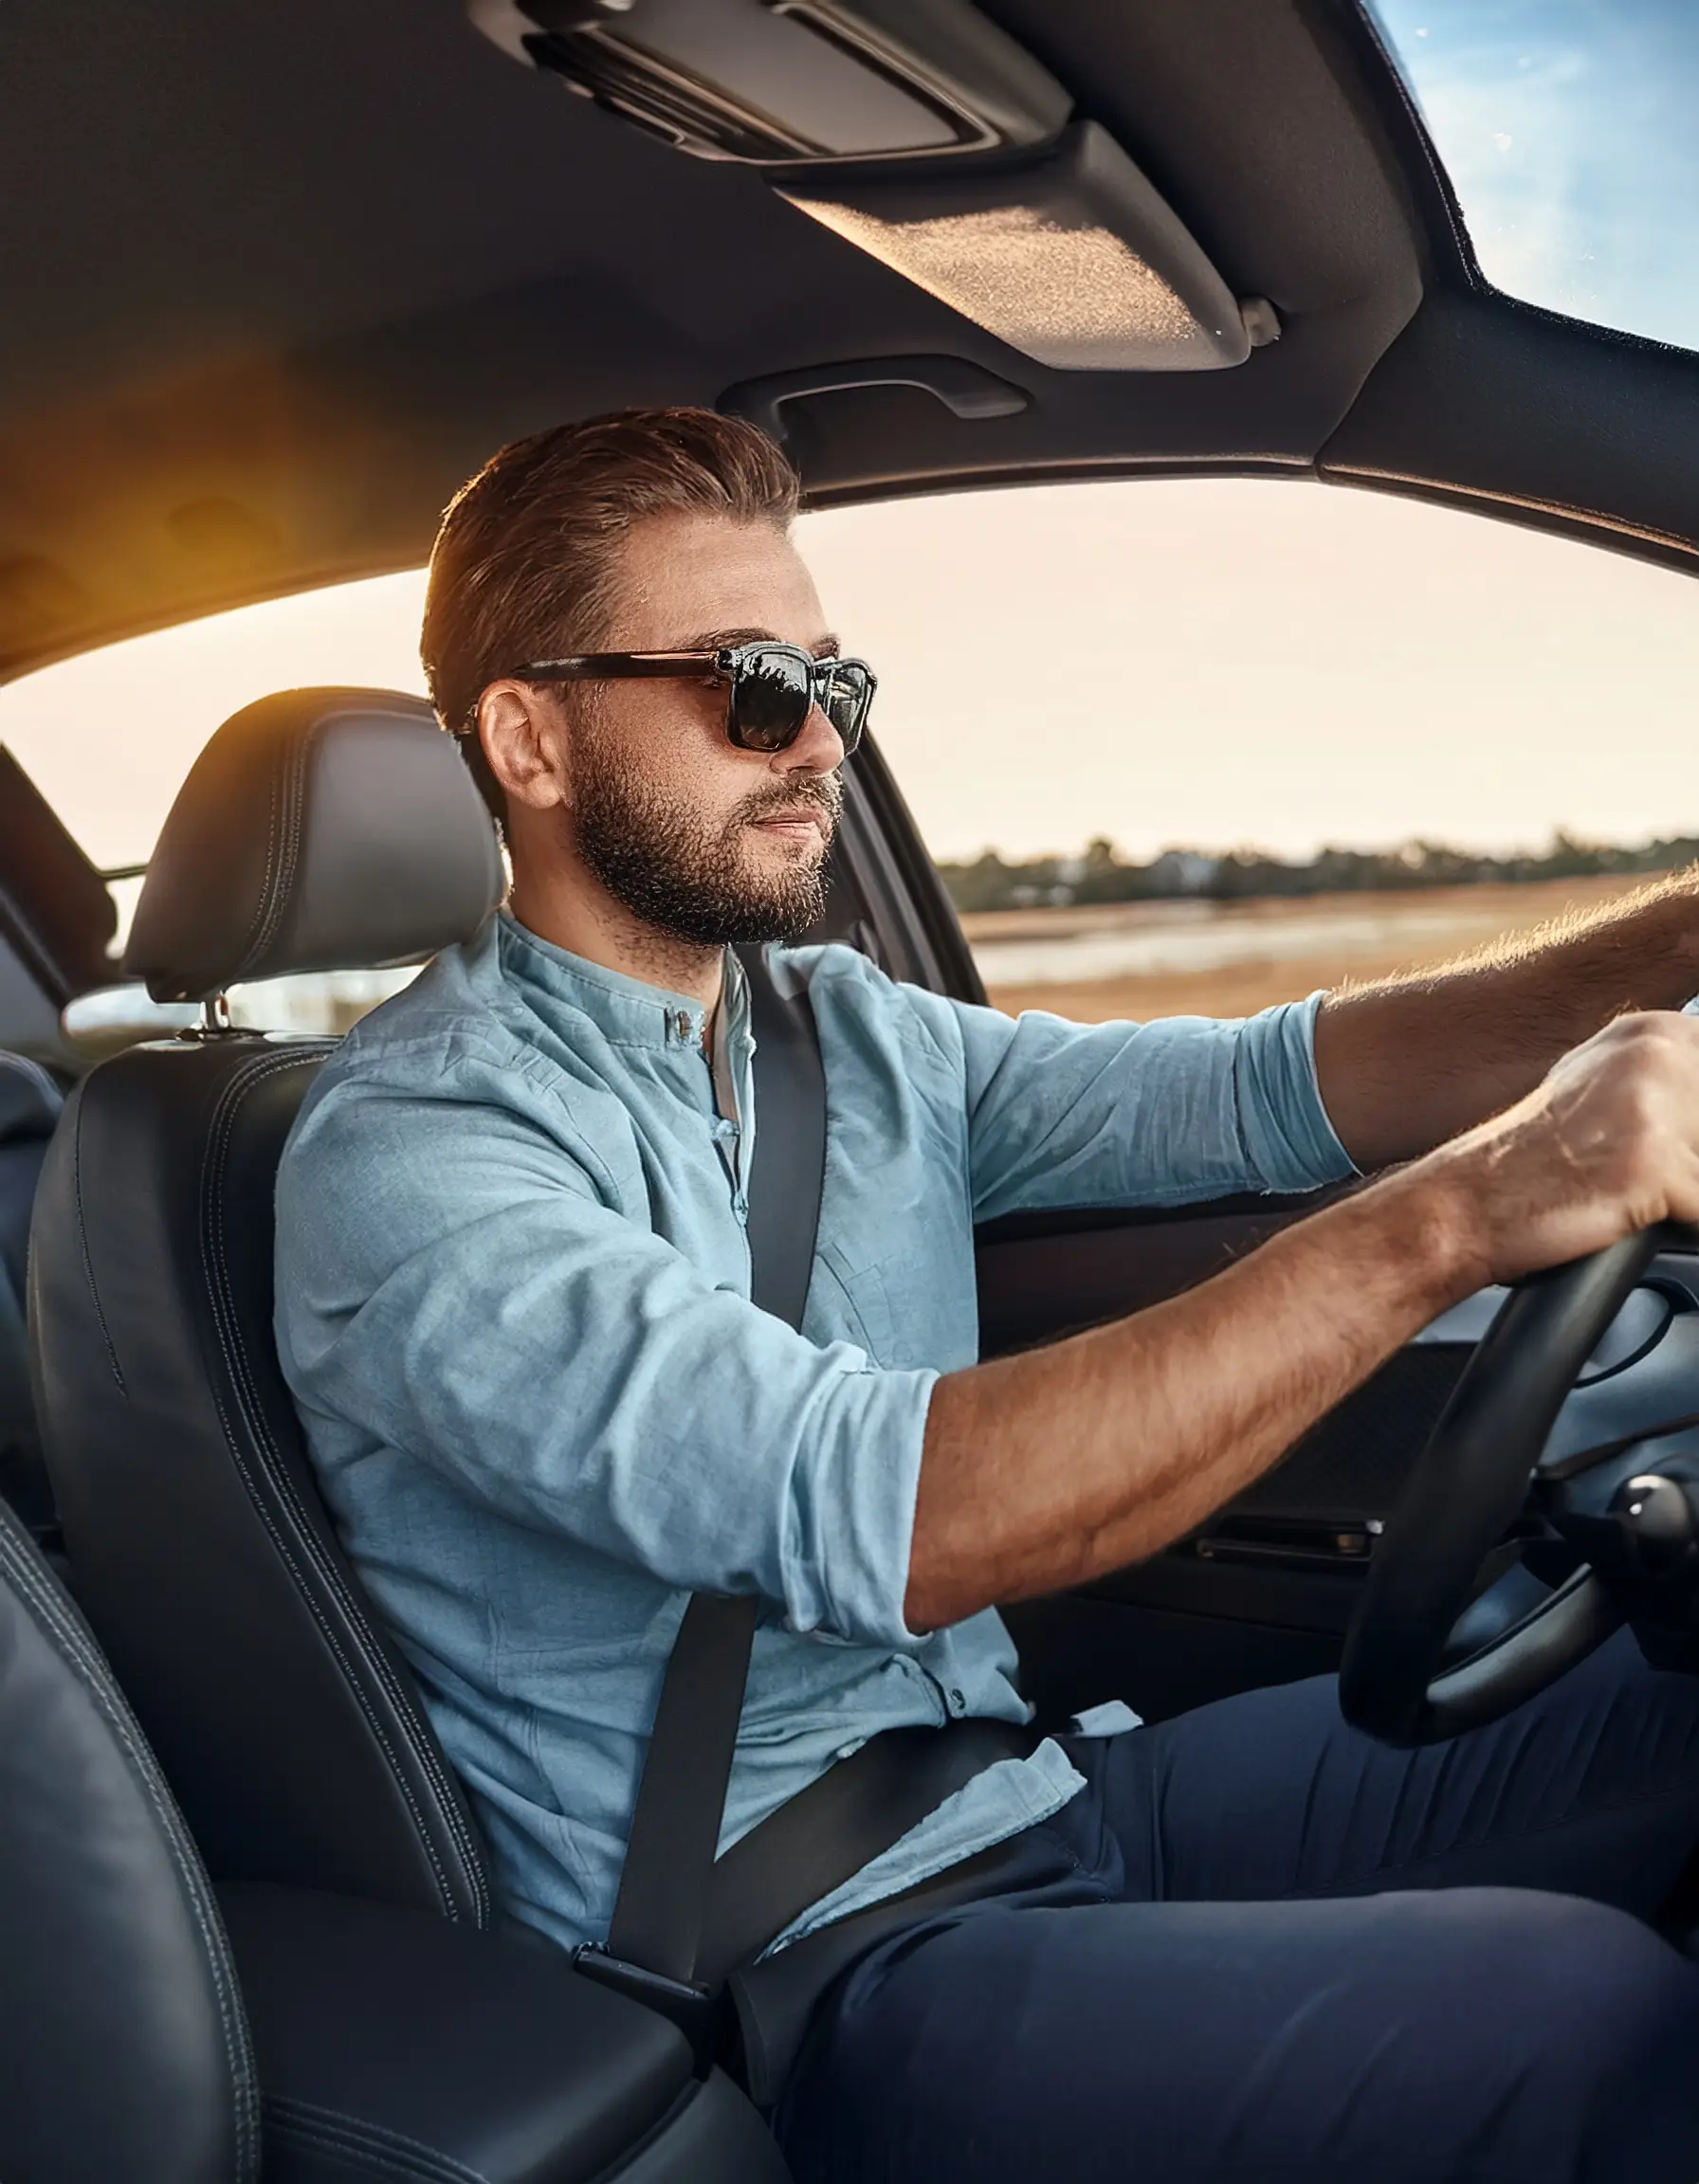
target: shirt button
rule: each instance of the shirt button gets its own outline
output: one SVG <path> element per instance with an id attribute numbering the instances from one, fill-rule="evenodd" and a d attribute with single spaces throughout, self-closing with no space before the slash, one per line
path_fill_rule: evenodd
<path id="1" fill-rule="evenodd" d="M 949 1693 L 949 1702 L 953 1710 L 959 1712 L 964 1710 L 966 1702 L 963 1692 L 959 1688 L 952 1688 Z"/>

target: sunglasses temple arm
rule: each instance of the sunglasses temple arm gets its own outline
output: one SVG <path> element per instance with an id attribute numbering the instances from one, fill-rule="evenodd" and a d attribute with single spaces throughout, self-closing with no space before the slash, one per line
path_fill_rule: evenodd
<path id="1" fill-rule="evenodd" d="M 705 652 L 682 652 L 648 655 L 619 654 L 591 655 L 534 663 L 516 672 L 517 681 L 563 682 L 585 680 L 708 680 L 716 676 L 715 655 Z"/>

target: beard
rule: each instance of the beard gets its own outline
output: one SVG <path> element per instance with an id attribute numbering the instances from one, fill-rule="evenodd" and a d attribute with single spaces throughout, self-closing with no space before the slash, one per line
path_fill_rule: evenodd
<path id="1" fill-rule="evenodd" d="M 828 846 L 835 834 L 844 792 L 836 774 L 763 789 L 741 800 L 719 826 L 709 826 L 687 801 L 603 752 L 592 754 L 581 742 L 574 810 L 577 852 L 598 882 L 630 914 L 676 940 L 702 947 L 764 943 L 793 937 L 816 921 L 824 910 L 828 888 L 825 854 L 767 870 L 756 864 L 745 831 L 752 824 L 783 811 L 809 810 L 819 818 Z"/>

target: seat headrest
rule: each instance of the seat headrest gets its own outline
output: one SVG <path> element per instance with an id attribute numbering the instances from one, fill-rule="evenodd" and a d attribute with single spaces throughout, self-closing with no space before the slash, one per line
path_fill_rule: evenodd
<path id="1" fill-rule="evenodd" d="M 241 981 L 301 972 L 379 967 L 410 961 L 471 936 L 501 899 L 504 880 L 494 827 L 455 747 L 423 700 L 378 689 L 321 688 L 283 692 L 252 703 L 226 720 L 201 753 L 172 807 L 148 868 L 123 962 L 157 1001 L 205 1001 Z"/>

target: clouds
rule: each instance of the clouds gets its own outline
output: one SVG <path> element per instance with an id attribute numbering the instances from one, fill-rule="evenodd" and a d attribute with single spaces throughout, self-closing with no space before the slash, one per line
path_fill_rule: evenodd
<path id="1" fill-rule="evenodd" d="M 1699 347 L 1699 140 L 1690 120 L 1699 84 L 1699 10 L 1687 0 L 1374 0 L 1376 13 L 1399 60 L 1457 193 L 1484 274 L 1507 293 L 1576 316 L 1687 347 Z"/>

